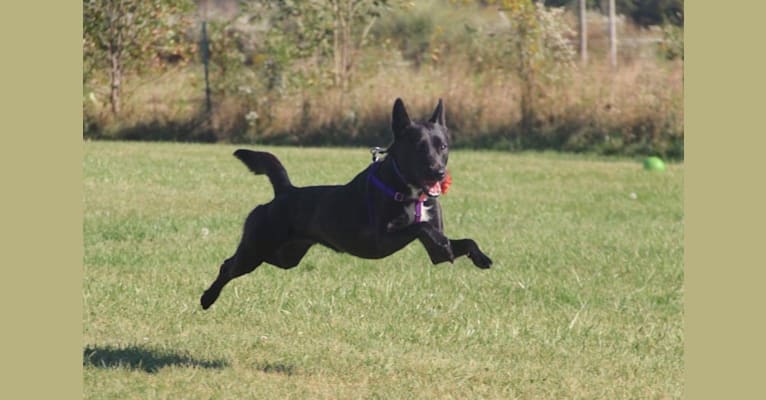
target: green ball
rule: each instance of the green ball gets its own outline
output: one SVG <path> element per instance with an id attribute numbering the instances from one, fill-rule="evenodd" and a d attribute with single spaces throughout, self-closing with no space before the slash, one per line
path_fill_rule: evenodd
<path id="1" fill-rule="evenodd" d="M 654 171 L 665 171 L 666 168 L 664 162 L 660 158 L 652 156 L 647 158 L 643 161 L 643 165 L 645 170 Z"/>

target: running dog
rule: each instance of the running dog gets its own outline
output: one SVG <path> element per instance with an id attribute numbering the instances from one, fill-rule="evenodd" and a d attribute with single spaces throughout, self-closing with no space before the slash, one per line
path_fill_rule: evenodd
<path id="1" fill-rule="evenodd" d="M 379 151 L 388 155 L 381 161 L 377 161 L 377 152 L 373 157 L 374 162 L 345 185 L 296 187 L 292 185 L 285 169 L 278 159 L 270 153 L 240 149 L 234 153 L 253 173 L 268 176 L 274 191 L 274 199 L 253 209 L 245 220 L 241 240 L 234 255 L 224 261 L 215 280 L 200 299 L 203 309 L 207 309 L 216 301 L 225 285 L 233 279 L 251 272 L 264 262 L 286 269 L 297 266 L 310 247 L 318 243 L 337 251 L 368 259 L 380 259 L 395 253 L 417 238 L 422 244 L 434 265 L 465 255 L 479 268 L 489 268 L 492 262 L 472 239 L 450 239 L 444 234 L 441 208 L 437 199 L 446 186 L 449 139 L 443 103 L 440 99 L 430 119 L 424 122 L 411 121 L 401 99 L 395 99 L 392 115 L 393 142 L 388 149 Z"/>

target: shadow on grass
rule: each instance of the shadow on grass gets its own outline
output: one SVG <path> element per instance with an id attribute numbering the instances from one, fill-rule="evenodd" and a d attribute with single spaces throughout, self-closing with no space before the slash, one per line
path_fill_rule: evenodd
<path id="1" fill-rule="evenodd" d="M 133 346 L 122 348 L 105 347 L 95 346 L 86 346 L 83 352 L 83 366 L 92 366 L 98 368 L 124 368 L 143 371 L 147 373 L 156 373 L 162 368 L 170 366 L 191 367 L 211 369 L 221 369 L 228 366 L 227 362 L 220 360 L 209 361 L 205 360 L 199 360 L 185 355 Z"/>
<path id="2" fill-rule="evenodd" d="M 278 363 L 261 363 L 256 366 L 256 368 L 265 373 L 283 374 L 288 376 L 292 376 L 295 372 L 295 367 L 291 365 L 282 364 Z"/>

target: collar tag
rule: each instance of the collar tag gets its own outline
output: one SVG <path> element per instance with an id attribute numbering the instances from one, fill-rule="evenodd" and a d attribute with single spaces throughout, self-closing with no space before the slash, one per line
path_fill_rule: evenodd
<path id="1" fill-rule="evenodd" d="M 369 150 L 372 156 L 372 162 L 377 162 L 380 158 L 380 154 L 386 154 L 387 150 L 383 148 L 379 147 L 375 146 L 377 147 L 373 147 Z"/>

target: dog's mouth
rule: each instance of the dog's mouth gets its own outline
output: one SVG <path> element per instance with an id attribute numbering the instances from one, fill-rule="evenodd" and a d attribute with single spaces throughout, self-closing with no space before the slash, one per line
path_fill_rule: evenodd
<path id="1" fill-rule="evenodd" d="M 447 172 L 442 179 L 438 180 L 431 179 L 423 181 L 422 191 L 430 197 L 435 198 L 441 195 L 446 193 L 451 185 L 452 181 L 451 175 Z"/>
<path id="2" fill-rule="evenodd" d="M 423 190 L 429 197 L 439 197 L 442 193 L 442 186 L 441 181 L 424 181 L 425 186 Z"/>

